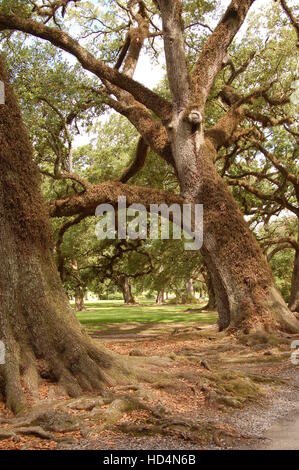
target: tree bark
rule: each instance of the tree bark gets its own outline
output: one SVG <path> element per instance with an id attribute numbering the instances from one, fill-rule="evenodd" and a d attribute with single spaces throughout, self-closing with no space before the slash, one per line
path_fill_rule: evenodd
<path id="1" fill-rule="evenodd" d="M 53 246 L 48 216 L 40 191 L 39 173 L 32 160 L 32 151 L 15 96 L 10 86 L 2 57 L 0 55 L 0 78 L 5 84 L 6 103 L 0 106 L 0 257 L 0 339 L 4 342 L 6 353 L 6 363 L 0 366 L 0 388 L 8 407 L 15 412 L 20 411 L 26 403 L 25 394 L 36 392 L 41 377 L 50 379 L 59 383 L 72 396 L 78 396 L 85 390 L 101 389 L 107 384 L 115 382 L 125 369 L 120 358 L 96 345 L 83 330 L 70 307 L 67 297 L 63 289 L 53 257 Z"/>
<path id="2" fill-rule="evenodd" d="M 248 228 L 243 216 L 226 185 L 218 174 L 214 165 L 215 149 L 208 140 L 203 141 L 198 152 L 193 150 L 192 142 L 194 138 L 190 128 L 189 135 L 179 136 L 178 142 L 174 145 L 185 149 L 184 156 L 190 163 L 190 167 L 183 166 L 184 170 L 179 172 L 179 177 L 186 200 L 204 205 L 204 242 L 202 252 L 212 278 L 219 315 L 219 326 L 221 330 L 229 326 L 243 329 L 247 331 L 258 329 L 274 330 L 278 328 L 288 332 L 299 332 L 299 324 L 294 315 L 290 312 L 275 285 L 271 271 L 256 240 Z"/>
<path id="3" fill-rule="evenodd" d="M 136 303 L 134 297 L 132 293 L 132 290 L 130 280 L 128 276 L 121 276 L 119 279 L 119 285 L 122 291 L 123 296 L 124 300 L 124 303 L 130 305 L 130 304 L 134 304 Z"/>
<path id="4" fill-rule="evenodd" d="M 178 0 L 171 2 L 164 0 L 158 0 L 162 16 L 163 28 L 163 37 L 168 76 L 173 104 L 173 113 L 167 129 L 182 194 L 186 203 L 203 204 L 204 212 L 203 228 L 204 232 L 202 252 L 204 259 L 212 278 L 219 315 L 219 326 L 221 330 L 230 326 L 249 332 L 253 330 L 282 330 L 298 333 L 299 323 L 286 305 L 277 289 L 270 269 L 255 238 L 250 231 L 238 206 L 225 183 L 219 175 L 215 166 L 217 143 L 204 134 L 205 101 L 208 93 L 222 64 L 228 46 L 244 20 L 252 1 L 241 1 L 233 0 L 217 28 L 217 34 L 213 34 L 205 47 L 206 52 L 198 62 L 193 80 L 189 80 L 184 49 L 182 13 L 182 2 Z M 230 121 L 223 121 L 218 134 L 229 135 L 235 126 Z M 235 109 L 232 121 L 237 121 L 237 115 L 242 112 Z M 204 63 L 208 69 L 201 69 Z M 209 48 L 212 40 L 213 49 Z M 186 77 L 182 83 L 182 76 Z"/>
<path id="5" fill-rule="evenodd" d="M 293 312 L 299 312 L 299 250 L 296 250 L 295 253 L 294 264 L 292 276 L 291 291 L 289 305 L 290 310 Z"/>

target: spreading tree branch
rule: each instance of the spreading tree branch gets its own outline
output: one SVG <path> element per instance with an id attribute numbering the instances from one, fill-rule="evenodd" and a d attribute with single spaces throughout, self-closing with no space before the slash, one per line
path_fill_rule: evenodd
<path id="1" fill-rule="evenodd" d="M 109 203 L 115 207 L 118 202 L 118 197 L 126 196 L 128 205 L 135 203 L 143 204 L 148 209 L 151 204 L 160 204 L 164 203 L 170 205 L 174 203 L 183 204 L 184 200 L 181 196 L 161 190 L 145 187 L 123 184 L 119 182 L 110 182 L 112 181 L 99 184 L 90 185 L 84 193 L 73 195 L 67 198 L 56 200 L 54 204 L 50 206 L 50 216 L 55 217 L 74 216 L 72 215 L 81 214 L 87 216 L 93 216 L 98 205 L 104 203 Z"/>
<path id="2" fill-rule="evenodd" d="M 84 68 L 95 75 L 102 80 L 110 83 L 130 93 L 136 100 L 144 105 L 162 119 L 165 119 L 171 112 L 171 106 L 166 100 L 144 86 L 114 68 L 108 66 L 96 58 L 67 33 L 56 28 L 52 28 L 33 20 L 19 17 L 15 15 L 8 15 L 0 12 L 0 31 L 7 30 L 15 30 L 30 34 L 36 37 L 47 40 L 59 48 L 75 56 Z"/>
<path id="3" fill-rule="evenodd" d="M 202 52 L 198 60 L 192 76 L 193 88 L 200 107 L 204 108 L 208 96 L 218 73 L 227 61 L 227 51 L 232 41 L 242 25 L 251 6 L 255 0 L 232 0 L 226 12 L 213 33 L 206 42 Z"/>
<path id="4" fill-rule="evenodd" d="M 190 98 L 190 80 L 184 45 L 184 38 L 183 33 L 184 27 L 182 17 L 182 4 L 181 0 L 174 0 L 170 2 L 169 0 L 158 0 L 159 5 L 162 17 L 164 46 L 167 68 L 167 73 L 174 106 L 179 110 L 184 108 L 188 105 Z"/>
<path id="5" fill-rule="evenodd" d="M 251 141 L 258 150 L 264 154 L 264 155 L 283 176 L 295 186 L 299 186 L 299 178 L 295 175 L 288 171 L 286 167 L 277 159 L 275 155 L 268 151 L 259 141 L 252 139 L 251 140 Z"/>
<path id="6" fill-rule="evenodd" d="M 244 189 L 248 192 L 254 195 L 259 199 L 263 201 L 273 201 L 277 203 L 282 207 L 288 209 L 299 217 L 299 208 L 289 203 L 286 198 L 282 195 L 278 195 L 277 192 L 273 193 L 266 193 L 260 190 L 246 181 L 242 180 L 228 178 L 227 181 L 230 186 L 236 186 Z"/>
<path id="7" fill-rule="evenodd" d="M 280 0 L 281 5 L 284 11 L 288 17 L 295 29 L 297 34 L 298 41 L 297 45 L 299 48 L 299 24 L 298 20 L 295 16 L 285 0 Z"/>

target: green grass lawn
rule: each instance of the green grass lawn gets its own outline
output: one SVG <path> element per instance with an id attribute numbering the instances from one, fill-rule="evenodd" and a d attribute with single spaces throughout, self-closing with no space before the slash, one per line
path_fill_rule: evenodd
<path id="1" fill-rule="evenodd" d="M 95 328 L 110 324 L 129 323 L 164 323 L 197 322 L 203 324 L 211 324 L 216 323 L 218 316 L 216 312 L 184 312 L 188 308 L 194 309 L 200 307 L 200 305 L 169 305 L 157 306 L 154 304 L 145 304 L 133 306 L 125 306 L 119 301 L 101 301 L 97 302 L 86 302 L 87 311 L 77 312 L 76 314 L 80 322 L 84 325 L 90 328 Z"/>

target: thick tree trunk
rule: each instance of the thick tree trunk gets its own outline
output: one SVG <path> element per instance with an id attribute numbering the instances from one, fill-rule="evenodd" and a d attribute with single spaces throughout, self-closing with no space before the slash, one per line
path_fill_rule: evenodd
<path id="1" fill-rule="evenodd" d="M 299 250 L 296 250 L 295 254 L 293 271 L 292 276 L 291 293 L 290 297 L 289 306 L 290 310 L 294 312 L 299 312 Z"/>
<path id="2" fill-rule="evenodd" d="M 164 303 L 164 290 L 159 290 L 161 291 L 158 291 L 156 299 L 156 304 L 160 304 L 160 305 Z"/>
<path id="3" fill-rule="evenodd" d="M 128 276 L 121 276 L 119 279 L 119 285 L 122 291 L 123 296 L 124 300 L 124 303 L 130 305 L 130 304 L 134 304 L 136 303 L 134 297 L 132 293 L 132 290 L 130 280 Z"/>
<path id="4" fill-rule="evenodd" d="M 218 175 L 212 161 L 214 153 L 208 142 L 202 146 L 197 164 L 200 177 L 197 201 L 203 203 L 205 212 L 204 219 L 204 235 L 205 239 L 203 251 L 213 282 L 219 314 L 219 323 L 221 330 L 229 325 L 248 330 L 262 329 L 271 330 L 280 329 L 290 332 L 299 332 L 299 324 L 293 314 L 289 311 L 276 286 L 270 269 L 257 242 L 248 227 L 241 212 L 225 184 Z"/>
<path id="5" fill-rule="evenodd" d="M 173 112 L 172 117 L 167 127 L 168 135 L 182 194 L 186 201 L 192 204 L 201 203 L 204 207 L 204 239 L 202 252 L 213 282 L 219 314 L 219 322 L 220 330 L 230 326 L 249 331 L 253 329 L 281 329 L 291 332 L 299 332 L 299 323 L 286 305 L 275 286 L 272 274 L 257 242 L 248 227 L 232 195 L 224 182 L 218 174 L 214 164 L 216 156 L 216 146 L 227 140 L 237 126 L 243 111 L 239 106 L 219 125 L 211 139 L 204 135 L 204 120 L 206 99 L 226 56 L 229 45 L 242 24 L 253 1 L 232 2 L 215 32 L 207 42 L 191 77 L 187 65 L 181 14 L 182 2 L 158 0 L 162 18 L 164 47 L 170 91 L 172 96 Z"/>
<path id="6" fill-rule="evenodd" d="M 294 333 L 299 331 L 299 323 L 295 317 L 288 308 L 275 285 L 272 273 L 255 238 L 249 229 L 239 208 L 225 183 L 218 174 L 214 164 L 216 151 L 210 140 L 204 138 L 200 126 L 196 128 L 186 119 L 182 113 L 178 113 L 173 119 L 170 128 L 169 134 L 171 141 L 182 192 L 186 202 L 203 204 L 204 212 L 204 221 L 203 228 L 204 232 L 202 254 L 212 278 L 219 315 L 219 329 L 223 330 L 229 326 L 248 331 L 260 329 L 267 330 L 274 330 L 279 329 Z"/>
<path id="7" fill-rule="evenodd" d="M 6 352 L 4 365 L 0 365 L 0 388 L 9 408 L 17 413 L 24 405 L 26 392 L 35 394 L 41 377 L 51 379 L 59 383 L 72 396 L 80 395 L 83 390 L 101 389 L 104 385 L 113 383 L 121 374 L 125 367 L 117 356 L 97 346 L 84 331 L 74 315 L 62 286 L 53 257 L 52 242 L 47 211 L 42 200 L 39 185 L 39 173 L 32 161 L 32 152 L 16 100 L 7 78 L 3 61 L 0 55 L 0 79 L 5 83 L 6 99 L 5 105 L 0 105 L 0 295 L 0 338 L 4 343 Z"/>
<path id="8" fill-rule="evenodd" d="M 256 240 L 247 225 L 241 212 L 226 185 L 218 174 L 214 165 L 215 151 L 211 143 L 207 140 L 201 142 L 199 151 L 194 151 L 195 146 L 193 136 L 185 137 L 184 144 L 189 168 L 179 172 L 182 188 L 187 200 L 203 204 L 204 210 L 204 242 L 202 252 L 212 278 L 219 315 L 219 326 L 221 330 L 229 326 L 240 328 L 246 331 L 259 329 L 270 330 L 281 329 L 288 332 L 299 332 L 299 324 L 295 317 L 288 308 L 275 285 L 271 271 Z"/>

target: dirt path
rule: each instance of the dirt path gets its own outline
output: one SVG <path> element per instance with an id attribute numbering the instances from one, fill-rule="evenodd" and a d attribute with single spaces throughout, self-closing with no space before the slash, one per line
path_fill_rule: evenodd
<path id="1" fill-rule="evenodd" d="M 272 426 L 269 430 L 265 435 L 265 443 L 255 448 L 262 450 L 299 450 L 299 404 L 296 413 L 291 413 L 286 417 L 280 420 Z"/>
<path id="2" fill-rule="evenodd" d="M 102 339 L 106 345 L 117 352 L 130 354 L 130 350 L 135 347 L 144 354 L 152 354 L 152 352 L 163 355 L 175 350 L 178 355 L 182 353 L 193 356 L 197 354 L 207 360 L 213 370 L 220 370 L 225 364 L 226 370 L 248 374 L 250 378 L 255 376 L 262 381 L 259 385 L 264 394 L 256 401 L 249 402 L 239 410 L 226 408 L 222 409 L 214 406 L 213 396 L 205 400 L 202 410 L 194 408 L 193 413 L 200 412 L 200 422 L 208 420 L 221 427 L 225 426 L 236 431 L 236 435 L 229 437 L 222 435 L 213 443 L 209 443 L 206 448 L 239 449 L 271 449 L 298 448 L 299 437 L 298 433 L 299 419 L 299 378 L 298 369 L 290 367 L 289 350 L 288 343 L 282 349 L 270 344 L 260 344 L 244 345 L 244 349 L 233 342 L 227 343 L 227 338 L 220 339 L 216 337 L 208 343 L 203 339 L 193 342 L 191 338 L 193 325 L 177 328 L 177 325 L 164 325 L 161 332 L 161 325 L 149 325 L 137 334 L 132 343 L 129 328 L 111 337 L 108 331 Z M 196 444 L 190 442 L 174 441 L 169 437 L 134 438 L 128 435 L 119 437 L 116 448 L 155 448 L 189 448 L 196 448 Z M 89 448 L 97 448 L 102 444 L 98 442 L 84 443 Z M 184 332 L 185 337 L 175 334 Z M 177 403 L 179 408 L 182 403 Z"/>

